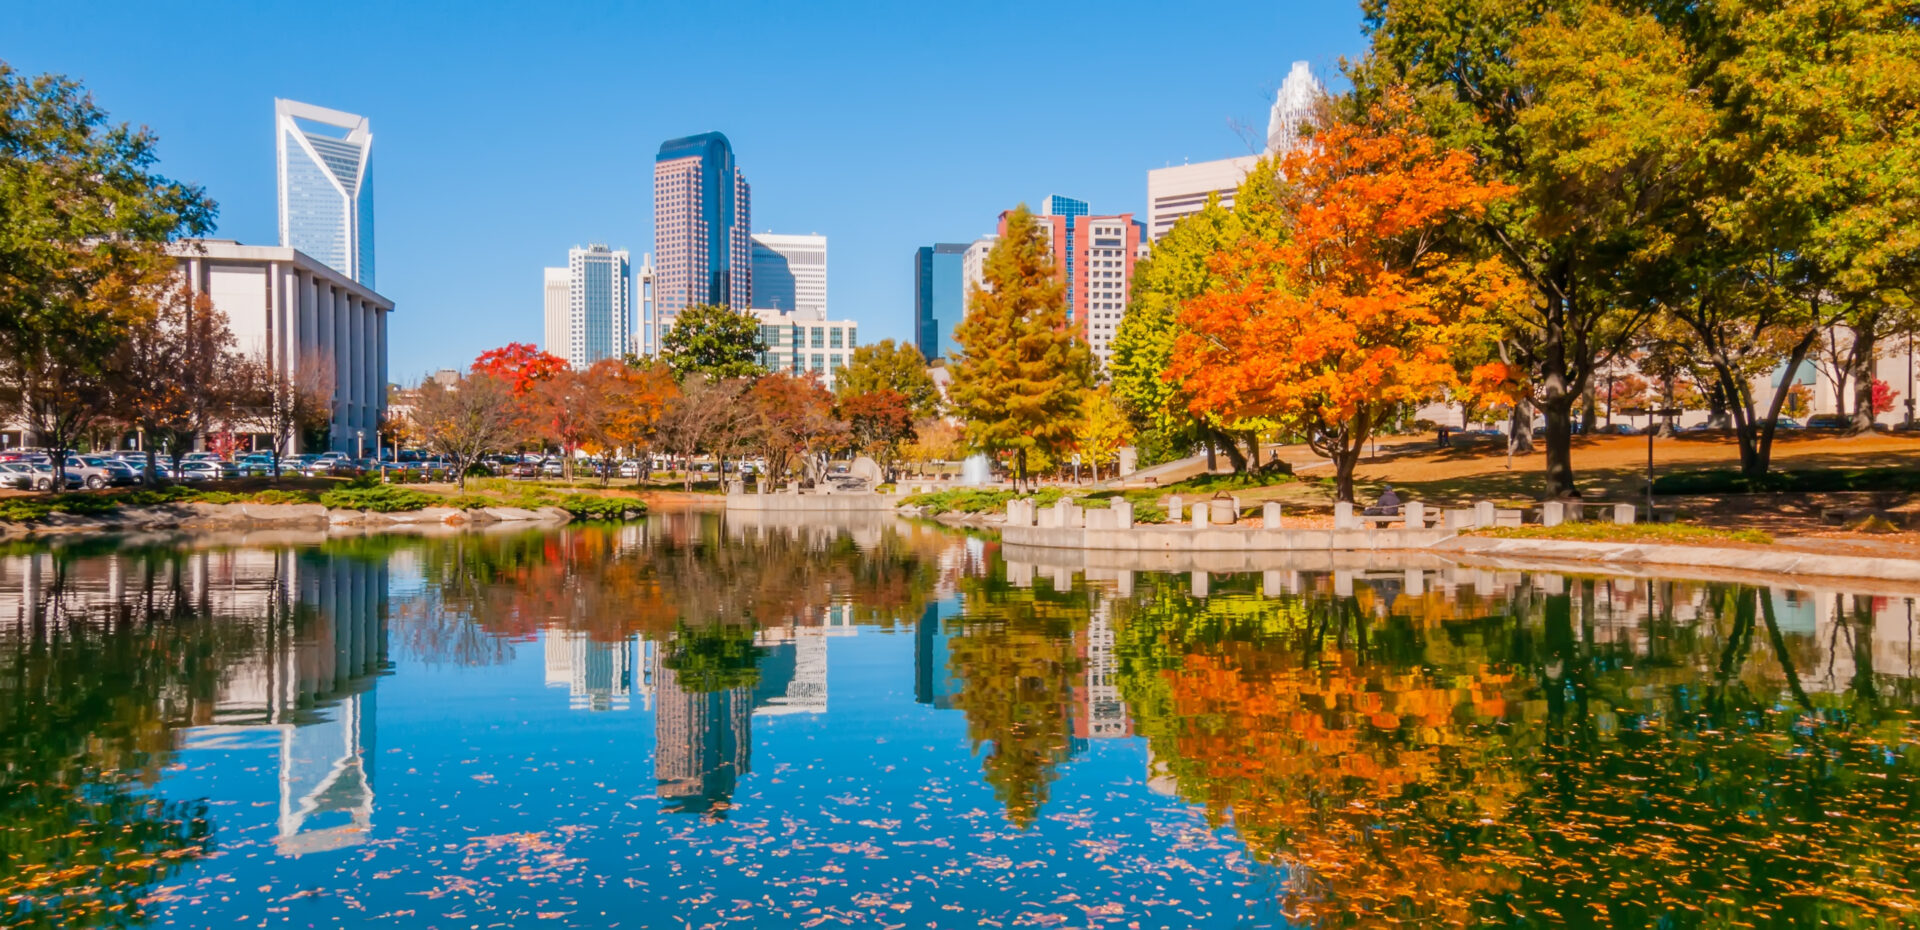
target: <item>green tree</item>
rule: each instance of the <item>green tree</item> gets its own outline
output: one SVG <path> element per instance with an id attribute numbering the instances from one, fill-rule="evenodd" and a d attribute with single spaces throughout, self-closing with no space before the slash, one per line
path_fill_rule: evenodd
<path id="1" fill-rule="evenodd" d="M 1063 282 L 1059 279 L 1046 238 L 1023 203 L 1007 216 L 1004 234 L 986 259 L 984 287 L 976 287 L 971 296 L 973 309 L 955 329 L 954 379 L 950 390 L 955 413 L 965 422 L 969 446 L 987 454 L 1010 453 L 1017 484 L 1028 481 L 1028 454 L 1037 450 L 1052 457 L 1072 441 L 1082 395 L 1092 384 L 1092 351 L 1067 321 Z"/>
<path id="2" fill-rule="evenodd" d="M 0 401 L 21 412 L 60 464 L 62 456 L 113 404 L 112 362 L 138 317 L 151 310 L 174 267 L 166 244 L 179 237 L 203 234 L 212 228 L 215 206 L 199 188 L 166 179 L 154 172 L 156 139 L 148 132 L 113 124 L 77 81 L 58 76 L 26 77 L 0 62 L 0 366 Z"/>
<path id="3" fill-rule="evenodd" d="M 847 365 L 836 374 L 834 392 L 841 400 L 885 390 L 896 391 L 906 398 L 915 420 L 935 417 L 941 414 L 941 399 L 938 389 L 917 349 L 908 344 L 887 339 L 854 350 Z"/>
<path id="4" fill-rule="evenodd" d="M 723 305 L 694 305 L 681 310 L 672 326 L 662 338 L 662 354 L 677 377 L 683 379 L 690 373 L 700 373 L 716 379 L 751 378 L 767 373 L 761 362 L 764 348 L 757 319 L 752 314 L 737 312 Z"/>
<path id="5" fill-rule="evenodd" d="M 1362 7 L 1372 52 L 1348 69 L 1356 89 L 1351 104 L 1370 106 L 1395 86 L 1420 89 L 1425 121 L 1446 146 L 1470 150 L 1488 177 L 1518 188 L 1506 205 L 1455 231 L 1467 246 L 1498 252 L 1521 271 L 1532 299 L 1504 315 L 1506 352 L 1544 417 L 1547 495 L 1577 494 L 1571 455 L 1571 413 L 1595 375 L 1624 353 L 1654 308 L 1635 298 L 1619 273 L 1624 262 L 1661 236 L 1656 208 L 1675 193 L 1672 180 L 1678 162 L 1692 157 L 1680 141 L 1698 137 L 1700 116 L 1671 93 L 1687 71 L 1670 42 L 1603 4 L 1579 4 L 1571 0 L 1364 0 Z M 1636 60 L 1650 63 L 1628 82 L 1604 79 L 1610 63 Z"/>

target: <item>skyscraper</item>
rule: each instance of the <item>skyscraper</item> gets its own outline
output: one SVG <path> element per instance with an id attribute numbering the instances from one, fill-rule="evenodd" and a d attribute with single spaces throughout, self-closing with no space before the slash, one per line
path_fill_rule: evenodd
<path id="1" fill-rule="evenodd" d="M 1055 237 L 1051 243 L 1057 260 L 1064 261 L 1064 279 L 1070 290 L 1076 282 L 1075 254 L 1075 218 L 1089 215 L 1089 205 L 1084 201 L 1055 194 L 1043 199 L 1041 208 L 1035 212 L 1038 217 L 1062 218 L 1054 222 Z M 1065 237 L 1057 234 L 1063 232 Z"/>
<path id="2" fill-rule="evenodd" d="M 915 323 L 915 344 L 924 359 L 930 362 L 941 357 L 954 348 L 952 331 L 963 315 L 965 302 L 964 261 L 969 245 L 964 243 L 939 243 L 916 249 L 914 265 Z"/>
<path id="3" fill-rule="evenodd" d="M 725 304 L 743 312 L 753 306 L 750 247 L 750 190 L 743 174 L 736 165 L 730 143 L 722 133 L 710 132 L 664 142 L 656 156 L 654 183 L 655 267 L 654 318 L 647 321 L 648 344 L 642 348 L 650 354 L 659 352 L 660 339 L 684 307 L 702 303 Z"/>
<path id="4" fill-rule="evenodd" d="M 544 335 L 542 349 L 550 354 L 565 357 L 571 343 L 570 276 L 568 268 L 547 267 L 543 271 Z"/>
<path id="5" fill-rule="evenodd" d="M 820 235 L 787 235 L 766 233 L 751 235 L 751 273 L 753 308 L 776 310 L 802 319 L 825 320 L 827 307 L 827 238 Z"/>
<path id="6" fill-rule="evenodd" d="M 629 253 L 597 243 L 570 250 L 567 269 L 545 269 L 547 314 L 546 323 L 547 352 L 564 357 L 574 369 L 584 369 L 603 359 L 620 357 L 630 349 L 633 313 L 632 282 Z M 564 322 L 555 319 L 556 278 L 565 275 L 566 297 Z"/>
<path id="7" fill-rule="evenodd" d="M 1295 60 L 1280 88 L 1270 112 L 1266 151 L 1269 155 L 1284 154 L 1300 142 L 1301 131 L 1312 119 L 1314 110 L 1327 92 L 1312 74 L 1308 62 Z"/>
<path id="8" fill-rule="evenodd" d="M 275 98 L 279 228 L 280 245 L 303 252 L 371 290 L 375 285 L 373 188 L 370 161 L 371 131 L 367 118 L 295 101 Z"/>
<path id="9" fill-rule="evenodd" d="M 1070 322 L 1080 327 L 1097 360 L 1104 366 L 1111 356 L 1111 341 L 1128 302 L 1135 263 L 1142 255 L 1146 228 L 1129 213 L 1113 215 L 1088 215 L 1085 204 L 1074 201 L 1081 213 L 1071 214 L 1035 215 L 1035 219 L 1052 252 L 1057 274 L 1066 286 L 1066 312 Z M 1008 213 L 1000 215 L 999 236 L 1005 236 Z M 1066 198 L 1050 198 L 1050 209 Z"/>

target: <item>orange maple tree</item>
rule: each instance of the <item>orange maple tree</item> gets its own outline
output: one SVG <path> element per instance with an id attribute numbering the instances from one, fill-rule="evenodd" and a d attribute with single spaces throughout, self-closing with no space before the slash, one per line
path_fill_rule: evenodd
<path id="1" fill-rule="evenodd" d="M 1275 204 L 1278 222 L 1249 224 L 1272 233 L 1244 237 L 1211 257 L 1220 283 L 1182 306 L 1179 317 L 1185 327 L 1165 376 L 1189 394 L 1191 411 L 1228 419 L 1268 417 L 1301 434 L 1336 466 L 1339 500 L 1353 500 L 1352 475 L 1366 441 L 1396 409 L 1436 399 L 1459 380 L 1460 351 L 1488 339 L 1483 320 L 1504 302 L 1520 299 L 1515 277 L 1503 261 L 1454 255 L 1444 248 L 1446 226 L 1478 217 L 1512 188 L 1476 179 L 1474 159 L 1465 151 L 1442 149 L 1427 135 L 1405 95 L 1393 95 L 1355 120 L 1333 121 L 1306 146 L 1284 157 L 1277 169 L 1286 180 Z"/>

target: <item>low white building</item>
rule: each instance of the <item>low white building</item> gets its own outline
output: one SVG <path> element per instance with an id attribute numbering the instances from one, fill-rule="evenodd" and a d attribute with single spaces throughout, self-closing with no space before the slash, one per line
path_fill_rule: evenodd
<path id="1" fill-rule="evenodd" d="M 236 241 L 207 239 L 182 241 L 171 248 L 195 294 L 205 294 L 226 317 L 240 353 L 251 356 L 265 355 L 277 371 L 294 372 L 303 364 L 323 364 L 332 375 L 333 411 L 328 448 L 351 453 L 376 448 L 378 425 L 385 411 L 387 376 L 387 325 L 393 302 L 312 257 L 289 247 L 244 245 Z"/>
<path id="2" fill-rule="evenodd" d="M 771 308 L 756 308 L 752 312 L 760 322 L 763 347 L 762 364 L 772 371 L 796 374 L 811 373 L 816 375 L 827 388 L 832 388 L 838 372 L 848 364 L 857 345 L 857 324 L 852 320 L 826 320 L 823 313 L 816 316 L 782 312 Z"/>
<path id="3" fill-rule="evenodd" d="M 1257 155 L 1238 157 L 1148 170 L 1147 178 L 1148 234 L 1152 242 L 1161 239 L 1179 219 L 1201 212 L 1210 196 L 1218 196 L 1223 207 L 1232 208 L 1239 187 L 1258 160 Z"/>

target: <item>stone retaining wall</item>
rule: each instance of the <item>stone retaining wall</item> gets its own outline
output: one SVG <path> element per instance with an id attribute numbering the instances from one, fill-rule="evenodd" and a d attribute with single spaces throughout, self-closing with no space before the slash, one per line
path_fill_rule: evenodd
<path id="1" fill-rule="evenodd" d="M 775 513 L 846 513 L 895 512 L 904 496 L 873 493 L 803 493 L 781 492 L 768 494 L 748 493 L 728 493 L 725 498 L 728 511 Z"/>
<path id="2" fill-rule="evenodd" d="M 1007 545 L 1067 549 L 1088 549 L 1139 552 L 1360 551 L 1425 549 L 1455 534 L 1439 529 L 1274 529 L 1237 528 L 1232 526 L 1138 525 L 1123 529 L 1094 528 L 1075 526 L 1005 526 L 1001 537 Z"/>

